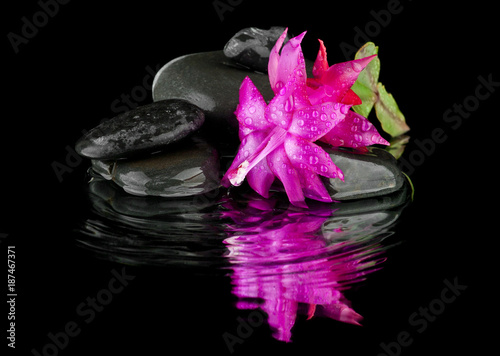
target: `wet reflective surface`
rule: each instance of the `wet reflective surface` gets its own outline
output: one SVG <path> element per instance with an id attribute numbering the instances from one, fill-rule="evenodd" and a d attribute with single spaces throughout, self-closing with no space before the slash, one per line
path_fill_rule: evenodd
<path id="1" fill-rule="evenodd" d="M 172 266 L 195 271 L 202 274 L 223 273 L 229 277 L 231 292 L 235 298 L 234 307 L 240 310 L 258 310 L 269 326 L 275 339 L 286 342 L 292 341 L 292 327 L 299 314 L 309 318 L 324 317 L 351 324 L 360 325 L 363 319 L 345 296 L 345 291 L 367 279 L 384 265 L 386 251 L 396 241 L 386 242 L 403 210 L 409 204 L 411 189 L 407 183 L 398 191 L 386 196 L 328 204 L 309 201 L 310 209 L 302 209 L 290 205 L 284 194 L 276 192 L 268 199 L 263 199 L 252 191 L 244 189 L 216 190 L 208 194 L 193 197 L 172 199 L 156 197 L 140 197 L 129 195 L 112 182 L 107 181 L 90 171 L 87 188 L 90 209 L 77 228 L 77 245 L 102 259 L 134 266 Z"/>

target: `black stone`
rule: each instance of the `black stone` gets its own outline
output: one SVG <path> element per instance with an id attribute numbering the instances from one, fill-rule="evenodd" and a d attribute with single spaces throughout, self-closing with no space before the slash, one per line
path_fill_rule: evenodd
<path id="1" fill-rule="evenodd" d="M 238 63 L 260 72 L 267 73 L 269 57 L 272 49 L 279 37 L 284 31 L 285 27 L 272 27 L 268 30 L 260 29 L 253 27 L 243 29 L 235 34 L 227 43 L 224 48 L 224 53 L 225 55 Z"/>
<path id="2" fill-rule="evenodd" d="M 205 113 L 206 121 L 203 129 L 213 134 L 232 133 L 237 132 L 238 124 L 235 113 L 239 100 L 239 89 L 244 78 L 248 75 L 268 103 L 275 96 L 271 88 L 267 74 L 258 73 L 237 66 L 224 55 L 223 51 L 216 51 L 185 55 L 169 62 L 157 73 L 153 85 L 153 97 L 155 101 L 167 99 L 182 99 L 188 101 L 201 108 Z M 312 71 L 312 62 L 306 60 L 306 68 Z"/>
<path id="3" fill-rule="evenodd" d="M 76 151 L 81 155 L 93 159 L 105 160 L 131 157 L 141 153 L 157 151 L 172 143 L 180 140 L 200 128 L 205 120 L 203 111 L 191 103 L 180 100 L 162 100 L 137 108 L 106 121 L 89 131 L 76 143 Z"/>
<path id="4" fill-rule="evenodd" d="M 128 193 L 141 196 L 182 197 L 203 194 L 220 188 L 219 165 L 219 159 L 217 151 L 211 146 L 200 139 L 193 137 L 185 140 L 182 144 L 172 145 L 168 151 L 156 154 L 143 158 L 128 160 L 106 161 L 108 162 L 96 161 L 92 162 L 93 169 L 107 179 L 111 179 Z"/>
<path id="5" fill-rule="evenodd" d="M 367 198 L 376 196 L 380 196 L 392 193 L 400 189 L 405 181 L 405 177 L 397 165 L 396 159 L 389 153 L 385 150 L 377 148 L 370 147 L 368 153 L 362 153 L 347 149 L 323 147 L 329 153 L 332 160 L 343 172 L 344 176 L 344 182 L 337 178 L 333 179 L 325 178 L 325 185 L 333 199 L 342 201 L 346 200 Z"/>

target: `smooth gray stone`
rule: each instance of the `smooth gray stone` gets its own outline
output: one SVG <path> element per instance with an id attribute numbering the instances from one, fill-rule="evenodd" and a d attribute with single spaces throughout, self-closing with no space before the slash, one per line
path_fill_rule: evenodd
<path id="1" fill-rule="evenodd" d="M 211 146 L 197 138 L 190 138 L 181 144 L 175 145 L 167 152 L 158 153 L 144 158 L 129 160 L 120 160 L 113 162 L 93 162 L 92 165 L 94 170 L 105 178 L 110 178 L 128 193 L 141 196 L 184 197 L 207 193 L 220 187 L 219 166 L 218 152 Z"/>
<path id="2" fill-rule="evenodd" d="M 237 133 L 238 123 L 234 113 L 239 101 L 239 89 L 245 77 L 248 75 L 268 103 L 275 96 L 271 88 L 267 74 L 258 73 L 238 66 L 225 56 L 223 51 L 215 51 L 187 55 L 174 59 L 161 68 L 155 77 L 153 84 L 153 99 L 156 101 L 173 98 L 186 100 L 201 108 L 205 113 L 206 121 L 203 127 L 218 132 L 229 127 Z M 312 62 L 306 60 L 306 67 L 311 77 Z"/>
<path id="3" fill-rule="evenodd" d="M 267 74 L 269 58 L 271 51 L 279 37 L 283 33 L 285 29 L 284 27 L 272 27 L 268 30 L 252 27 L 239 30 L 226 44 L 224 48 L 224 54 L 229 58 L 245 66 Z"/>
<path id="4" fill-rule="evenodd" d="M 383 149 L 375 148 L 369 148 L 369 153 L 361 153 L 346 149 L 323 147 L 329 153 L 332 160 L 343 172 L 344 176 L 344 182 L 337 178 L 333 179 L 325 178 L 325 185 L 334 200 L 344 200 L 359 199 L 389 194 L 396 191 L 401 188 L 405 180 L 403 173 L 398 167 L 396 159 L 389 153 Z"/>
<path id="5" fill-rule="evenodd" d="M 102 123 L 85 134 L 76 144 L 75 150 L 81 155 L 93 159 L 105 160 L 131 157 L 140 153 L 158 151 L 167 145 L 180 140 L 200 128 L 204 122 L 205 118 L 202 110 L 189 102 L 178 100 L 163 100 L 146 105 L 124 113 Z"/>

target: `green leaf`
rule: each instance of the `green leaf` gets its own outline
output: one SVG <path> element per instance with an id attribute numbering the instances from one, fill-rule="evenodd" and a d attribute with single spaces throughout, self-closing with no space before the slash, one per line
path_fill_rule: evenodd
<path id="1" fill-rule="evenodd" d="M 399 159 L 403 153 L 406 147 L 406 145 L 409 141 L 410 137 L 406 135 L 402 135 L 400 136 L 394 137 L 389 141 L 391 145 L 384 149 L 392 154 L 396 159 Z"/>
<path id="2" fill-rule="evenodd" d="M 371 111 L 376 101 L 378 101 L 377 84 L 380 72 L 380 61 L 378 57 L 373 59 L 359 75 L 357 80 L 354 84 L 351 89 L 359 96 L 362 101 L 362 105 L 353 106 L 353 110 L 359 114 L 367 117 Z M 372 42 L 368 42 L 358 50 L 355 56 L 355 59 L 361 59 L 378 53 L 378 47 Z"/>
<path id="3" fill-rule="evenodd" d="M 376 115 L 380 122 L 384 131 L 394 137 L 398 136 L 410 130 L 410 129 L 406 123 L 405 118 L 392 95 L 386 91 L 385 87 L 380 83 L 378 83 L 377 87 L 379 95 L 379 100 L 375 104 Z"/>

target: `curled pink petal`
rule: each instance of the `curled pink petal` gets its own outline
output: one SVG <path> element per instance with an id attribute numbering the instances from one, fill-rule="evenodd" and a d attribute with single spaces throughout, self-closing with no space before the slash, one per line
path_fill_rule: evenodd
<path id="1" fill-rule="evenodd" d="M 363 147 L 375 144 L 389 145 L 389 142 L 382 138 L 374 126 L 364 117 L 350 110 L 343 121 L 339 122 L 336 127 L 321 138 L 320 140 L 337 147 L 339 146 L 356 148 Z"/>
<path id="2" fill-rule="evenodd" d="M 328 66 L 326 49 L 322 40 L 319 39 L 320 45 L 320 49 L 319 49 L 317 57 L 314 64 L 312 72 L 314 77 L 317 78 L 321 77 L 325 71 L 326 72 L 328 70 L 329 66 Z"/>
<path id="3" fill-rule="evenodd" d="M 278 71 L 278 67 L 280 59 L 280 55 L 279 53 L 284 41 L 286 37 L 288 28 L 286 28 L 282 34 L 278 39 L 275 45 L 271 51 L 268 64 L 268 74 L 270 82 L 271 88 L 274 89 L 277 81 Z"/>

